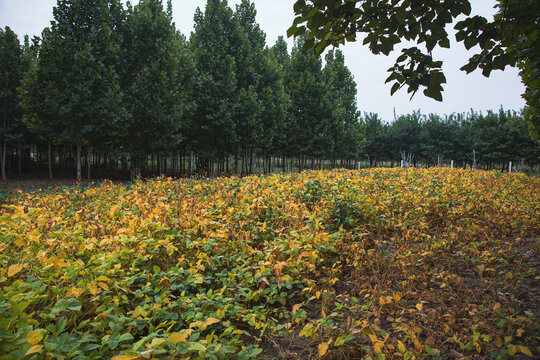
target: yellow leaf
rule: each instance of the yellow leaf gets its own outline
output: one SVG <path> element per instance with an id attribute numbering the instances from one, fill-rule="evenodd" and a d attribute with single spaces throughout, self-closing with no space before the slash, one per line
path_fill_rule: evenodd
<path id="1" fill-rule="evenodd" d="M 177 344 L 181 342 L 186 342 L 187 336 L 187 334 L 177 333 L 171 333 L 169 337 L 169 341 L 174 344 Z"/>
<path id="2" fill-rule="evenodd" d="M 204 275 L 200 274 L 196 274 L 194 275 L 195 279 L 194 283 L 197 284 L 202 284 L 204 280 Z"/>
<path id="3" fill-rule="evenodd" d="M 375 354 L 379 354 L 382 353 L 382 349 L 384 346 L 384 342 L 380 341 L 378 341 L 373 345 Z"/>
<path id="4" fill-rule="evenodd" d="M 109 291 L 110 290 L 107 284 L 100 282 L 98 282 L 97 285 L 107 291 Z"/>
<path id="5" fill-rule="evenodd" d="M 368 336 L 373 343 L 379 342 L 378 341 L 378 339 L 376 335 L 372 334 L 368 334 Z"/>
<path id="6" fill-rule="evenodd" d="M 493 309 L 494 311 L 500 308 L 501 307 L 500 303 L 497 302 L 493 307 Z"/>
<path id="7" fill-rule="evenodd" d="M 508 344 L 508 354 L 511 355 L 511 356 L 516 354 L 518 349 L 517 348 L 516 346 L 512 344 Z"/>
<path id="8" fill-rule="evenodd" d="M 44 337 L 42 333 L 38 331 L 34 331 L 27 334 L 27 343 L 30 345 L 35 345 L 39 343 L 40 343 L 43 338 Z"/>
<path id="9" fill-rule="evenodd" d="M 191 328 L 195 327 L 199 327 L 200 328 L 204 326 L 206 329 L 206 327 L 202 321 L 195 321 L 191 323 L 189 327 Z"/>
<path id="10" fill-rule="evenodd" d="M 207 326 L 209 326 L 215 323 L 221 322 L 220 321 L 220 320 L 214 317 L 210 317 L 206 319 L 205 324 Z"/>
<path id="11" fill-rule="evenodd" d="M 423 307 L 423 304 L 422 303 L 418 303 L 417 305 L 416 303 L 416 308 L 420 311 L 422 311 Z"/>
<path id="12" fill-rule="evenodd" d="M 77 298 L 83 291 L 83 289 L 74 287 L 75 288 L 70 288 L 66 293 L 66 297 L 68 297 L 72 296 Z"/>
<path id="13" fill-rule="evenodd" d="M 420 342 L 419 342 L 417 338 L 414 338 L 413 342 L 415 347 L 418 351 L 420 351 L 424 348 L 423 347 Z"/>
<path id="14" fill-rule="evenodd" d="M 398 350 L 403 353 L 407 351 L 406 347 L 405 346 L 402 342 L 398 340 Z"/>
<path id="15" fill-rule="evenodd" d="M 118 356 L 114 356 L 111 360 L 133 360 L 138 359 L 141 357 L 138 355 L 116 355 Z"/>
<path id="16" fill-rule="evenodd" d="M 526 355 L 530 357 L 533 357 L 533 355 L 529 348 L 525 346 L 519 345 L 518 347 L 521 352 Z"/>
<path id="17" fill-rule="evenodd" d="M 129 236 L 134 234 L 133 230 L 132 230 L 129 228 L 121 228 L 117 231 L 117 235 L 124 234 L 124 233 L 128 235 Z"/>
<path id="18" fill-rule="evenodd" d="M 503 346 L 503 342 L 501 338 L 500 337 L 496 337 L 494 341 L 495 345 L 497 348 L 501 348 Z"/>
<path id="19" fill-rule="evenodd" d="M 521 328 L 517 330 L 517 337 L 521 337 L 523 335 L 524 331 L 524 329 L 521 329 Z"/>
<path id="20" fill-rule="evenodd" d="M 96 284 L 92 284 L 91 286 L 89 283 L 87 287 L 91 294 L 95 296 L 97 294 L 98 290 L 97 286 Z"/>
<path id="21" fill-rule="evenodd" d="M 40 351 L 43 347 L 43 345 L 34 345 L 24 354 L 27 355 L 33 354 Z"/>
<path id="22" fill-rule="evenodd" d="M 8 277 L 11 277 L 15 275 L 20 272 L 23 268 L 22 265 L 18 264 L 14 264 L 14 265 L 9 266 L 8 271 Z"/>
<path id="23" fill-rule="evenodd" d="M 325 355 L 328 349 L 329 345 L 326 343 L 322 343 L 318 345 L 318 353 L 319 357 L 321 357 Z"/>
<path id="24" fill-rule="evenodd" d="M 294 305 L 292 309 L 292 314 L 295 314 L 298 310 L 303 304 L 304 303 L 301 303 Z"/>
<path id="25" fill-rule="evenodd" d="M 216 314 L 219 318 L 223 318 L 225 315 L 225 313 L 223 309 L 218 309 L 217 311 L 216 309 Z"/>
<path id="26" fill-rule="evenodd" d="M 97 278 L 96 277 L 96 281 L 109 282 L 110 280 L 111 279 L 105 276 L 102 275 L 100 276 Z"/>
<path id="27" fill-rule="evenodd" d="M 159 345 L 167 341 L 167 339 L 163 338 L 155 338 L 151 341 L 150 346 L 150 347 L 154 347 Z"/>

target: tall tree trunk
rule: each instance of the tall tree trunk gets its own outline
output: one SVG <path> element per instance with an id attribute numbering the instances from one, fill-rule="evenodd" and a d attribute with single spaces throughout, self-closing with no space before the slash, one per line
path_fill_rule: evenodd
<path id="1" fill-rule="evenodd" d="M 88 145 L 87 150 L 87 178 L 89 182 L 91 179 L 91 147 L 92 146 Z"/>
<path id="2" fill-rule="evenodd" d="M 52 147 L 50 142 L 48 142 L 48 168 L 49 178 L 52 179 Z"/>
<path id="3" fill-rule="evenodd" d="M 6 180 L 6 162 L 7 144 L 5 140 L 3 144 L 2 154 L 1 167 L 2 175 L 2 179 L 5 180 Z"/>
<path id="4" fill-rule="evenodd" d="M 247 174 L 248 170 L 247 159 L 247 149 L 245 149 L 242 151 L 241 164 L 241 177 L 242 177 Z"/>
<path id="5" fill-rule="evenodd" d="M 163 161 L 164 165 L 163 163 L 163 170 L 165 177 L 167 173 L 167 171 L 168 155 L 167 153 Z"/>
<path id="6" fill-rule="evenodd" d="M 188 171 L 188 177 L 190 177 L 192 176 L 193 164 L 193 152 L 194 151 L 190 150 L 189 160 Z"/>
<path id="7" fill-rule="evenodd" d="M 19 146 L 17 149 L 17 166 L 18 176 L 21 177 L 22 175 L 22 146 Z"/>
<path id="8" fill-rule="evenodd" d="M 81 182 L 82 178 L 81 163 L 81 142 L 80 137 L 78 137 L 77 141 L 77 145 L 76 164 L 76 180 L 77 182 Z"/>
<path id="9" fill-rule="evenodd" d="M 100 178 L 101 178 L 102 170 L 102 162 L 101 160 L 102 156 L 101 154 L 97 154 L 97 166 L 98 164 L 97 171 L 97 177 Z M 108 157 L 104 157 L 105 163 L 107 158 Z M 103 166 L 106 166 L 106 164 L 103 164 Z"/>
<path id="10" fill-rule="evenodd" d="M 252 173 L 253 159 L 253 152 L 250 148 L 249 153 L 249 175 L 253 174 Z"/>
<path id="11" fill-rule="evenodd" d="M 234 173 L 235 175 L 238 174 L 238 169 L 239 155 L 241 150 L 240 149 L 240 145 L 237 146 L 237 151 L 235 152 L 234 159 Z"/>

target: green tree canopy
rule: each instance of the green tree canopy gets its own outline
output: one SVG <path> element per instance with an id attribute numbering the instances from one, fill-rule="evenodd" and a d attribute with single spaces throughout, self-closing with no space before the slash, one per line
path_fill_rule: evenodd
<path id="1" fill-rule="evenodd" d="M 375 54 L 389 55 L 400 42 L 407 40 L 416 46 L 404 48 L 392 68 L 388 70 L 390 74 L 386 81 L 392 83 L 391 94 L 405 86 L 413 95 L 421 88 L 426 96 L 442 101 L 442 85 L 446 80 L 441 68 L 443 62 L 433 58 L 432 51 L 438 47 L 447 48 L 451 46 L 447 26 L 461 17 L 466 17 L 455 24 L 456 39 L 464 44 L 467 49 L 479 44 L 480 50 L 461 68 L 468 73 L 479 67 L 487 77 L 493 69 L 503 69 L 507 66 L 519 66 L 523 81 L 527 88 L 524 97 L 527 103 L 526 114 L 537 136 L 540 136 L 540 82 L 538 74 L 540 70 L 540 28 L 539 23 L 540 3 L 535 0 L 498 0 L 493 3 L 498 9 L 497 15 L 491 20 L 481 16 L 471 16 L 471 2 L 467 0 L 440 1 L 436 0 L 297 0 L 293 8 L 297 16 L 288 32 L 289 36 L 298 36 L 307 33 L 306 46 L 314 48 L 319 53 L 329 46 L 336 46 L 359 39 Z"/>
<path id="2" fill-rule="evenodd" d="M 54 17 L 50 30 L 44 32 L 43 41 L 35 74 L 29 78 L 27 86 L 30 97 L 25 102 L 30 113 L 29 120 L 34 119 L 39 122 L 48 121 L 48 127 L 54 129 L 57 139 L 77 145 L 77 180 L 81 181 L 81 145 L 102 144 L 111 140 L 106 135 L 111 134 L 119 115 L 122 111 L 120 89 L 115 65 L 120 49 L 116 31 L 123 6 L 118 0 L 59 0 L 53 11 Z"/>
<path id="3" fill-rule="evenodd" d="M 19 140 L 21 134 L 20 130 L 21 118 L 22 114 L 19 105 L 20 98 L 17 89 L 21 84 L 23 73 L 22 51 L 18 37 L 7 25 L 4 29 L 0 29 L 0 112 L 2 117 L 0 131 L 0 154 L 2 179 L 6 179 L 6 171 L 5 167 L 7 147 L 8 143 L 12 143 Z"/>
<path id="4" fill-rule="evenodd" d="M 181 126 L 180 98 L 185 100 L 186 88 L 180 88 L 178 82 L 181 63 L 185 59 L 181 52 L 185 49 L 185 42 L 182 36 L 176 32 L 172 18 L 171 2 L 165 10 L 162 1 L 143 0 L 134 6 L 128 5 L 125 23 L 123 27 L 122 51 L 121 84 L 124 95 L 124 102 L 127 112 L 121 122 L 120 132 L 122 141 L 122 147 L 130 154 L 132 162 L 132 177 L 137 176 L 146 155 L 154 153 L 158 154 L 166 152 L 179 141 L 179 130 Z"/>
<path id="5" fill-rule="evenodd" d="M 230 152 L 237 142 L 234 117 L 236 106 L 236 100 L 238 80 L 236 74 L 236 56 L 242 40 L 242 34 L 238 22 L 226 1 L 220 0 L 208 0 L 204 12 L 197 8 L 194 18 L 194 31 L 191 36 L 190 43 L 196 65 L 197 79 L 194 85 L 194 95 L 197 100 L 197 107 L 191 122 L 192 133 L 194 137 L 193 146 L 199 153 L 202 159 L 207 161 L 221 153 Z"/>

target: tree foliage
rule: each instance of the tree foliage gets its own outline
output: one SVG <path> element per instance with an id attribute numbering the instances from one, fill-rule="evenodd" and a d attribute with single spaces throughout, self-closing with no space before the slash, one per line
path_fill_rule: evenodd
<path id="1" fill-rule="evenodd" d="M 120 144 L 131 157 L 136 174 L 143 164 L 143 160 L 148 153 L 165 153 L 171 146 L 175 146 L 182 140 L 179 132 L 183 117 L 178 107 L 187 106 L 186 91 L 179 86 L 179 71 L 184 70 L 181 66 L 182 53 L 185 49 L 185 42 L 172 23 L 172 14 L 169 0 L 169 9 L 165 10 L 161 1 L 143 0 L 133 6 L 129 5 L 125 13 L 125 21 L 122 26 L 122 65 L 119 70 L 123 97 L 123 105 L 126 109 L 126 113 L 122 118 L 119 125 Z"/>
<path id="2" fill-rule="evenodd" d="M 18 37 L 7 25 L 4 29 L 0 29 L 0 113 L 2 117 L 0 125 L 0 159 L 2 179 L 6 179 L 6 158 L 7 146 L 21 140 L 20 138 L 21 132 L 17 130 L 20 129 L 22 124 L 22 113 L 19 105 L 20 97 L 17 89 L 20 85 L 22 80 L 24 71 L 22 59 L 22 51 Z"/>
<path id="3" fill-rule="evenodd" d="M 314 0 L 298 0 L 293 7 L 297 16 L 288 32 L 289 36 L 298 36 L 307 33 L 306 47 L 314 47 L 319 54 L 330 45 L 336 46 L 359 39 L 370 48 L 372 53 L 388 55 L 394 51 L 396 45 L 406 41 L 416 45 L 402 49 L 386 81 L 392 83 L 391 95 L 404 86 L 413 95 L 421 88 L 426 96 L 442 101 L 442 85 L 447 81 L 441 69 L 442 62 L 433 58 L 432 51 L 437 48 L 450 48 L 450 41 L 447 26 L 455 22 L 456 40 L 463 43 L 468 50 L 478 44 L 480 49 L 461 69 L 469 73 L 479 67 L 487 77 L 494 68 L 502 70 L 507 66 L 519 66 L 523 81 L 527 88 L 524 97 L 527 102 L 526 115 L 538 135 L 540 128 L 538 94 L 538 75 L 540 63 L 540 32 L 538 24 L 539 2 L 532 0 L 513 0 L 509 1 L 497 0 L 494 4 L 498 9 L 497 15 L 491 20 L 479 15 L 471 16 L 471 3 L 467 0 L 438 1 L 402 0 L 346 0 L 336 1 Z"/>

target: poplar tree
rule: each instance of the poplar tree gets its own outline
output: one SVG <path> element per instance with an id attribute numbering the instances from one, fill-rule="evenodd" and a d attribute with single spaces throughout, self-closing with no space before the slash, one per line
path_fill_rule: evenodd
<path id="1" fill-rule="evenodd" d="M 357 90 L 353 75 L 346 65 L 343 53 L 339 50 L 330 50 L 325 56 L 326 64 L 324 70 L 324 79 L 330 93 L 330 99 L 332 111 L 331 122 L 331 136 L 333 140 L 331 153 L 333 158 L 337 156 L 348 159 L 354 158 L 358 156 L 361 150 L 362 142 L 363 138 L 359 121 L 359 114 L 357 109 L 356 98 Z"/>
<path id="2" fill-rule="evenodd" d="M 20 139 L 21 118 L 22 114 L 19 105 L 20 97 L 17 89 L 20 85 L 23 77 L 22 51 L 18 37 L 7 25 L 4 29 L 0 29 L 0 112 L 2 117 L 0 131 L 0 158 L 2 179 L 6 179 L 6 160 L 8 145 Z"/>
<path id="3" fill-rule="evenodd" d="M 235 113 L 237 109 L 238 81 L 236 74 L 236 57 L 243 38 L 237 20 L 225 0 L 208 0 L 204 12 L 197 8 L 194 18 L 194 31 L 191 36 L 190 41 L 196 66 L 197 80 L 194 85 L 194 96 L 197 101 L 197 106 L 191 123 L 192 133 L 195 139 L 193 146 L 198 153 L 199 165 L 199 170 L 206 169 L 207 173 L 212 173 L 212 164 L 215 158 L 230 153 L 238 142 L 235 121 Z"/>
<path id="4" fill-rule="evenodd" d="M 177 71 L 181 54 L 181 36 L 176 32 L 172 17 L 171 1 L 167 1 L 167 9 L 164 9 L 162 1 L 150 0 L 141 0 L 135 7 L 128 3 L 125 24 L 123 28 L 121 82 L 126 110 L 126 114 L 122 121 L 121 132 L 121 147 L 131 158 L 132 178 L 140 176 L 140 170 L 145 164 L 146 155 L 154 153 L 160 155 L 169 151 L 178 140 L 178 131 L 180 124 L 177 120 L 177 108 L 180 98 L 181 84 L 177 84 Z"/>
<path id="5" fill-rule="evenodd" d="M 287 157 L 293 155 L 291 149 L 291 143 L 289 140 L 290 133 L 287 131 L 292 123 L 291 120 L 292 119 L 290 111 L 291 102 L 289 93 L 287 87 L 287 81 L 288 73 L 290 70 L 290 56 L 287 44 L 283 36 L 279 36 L 274 45 L 270 49 L 270 55 L 273 62 L 277 65 L 278 71 L 278 75 L 282 84 L 284 93 L 284 98 L 281 102 L 284 112 L 280 122 L 277 123 L 275 142 L 276 149 L 280 149 L 283 162 L 283 172 L 287 170 L 285 161 Z"/>
<path id="6" fill-rule="evenodd" d="M 81 181 L 82 176 L 81 161 L 82 146 L 109 142 L 108 134 L 112 134 L 118 119 L 122 112 L 121 95 L 115 64 L 120 48 L 116 30 L 121 20 L 122 6 L 118 0 L 59 0 L 53 11 L 54 19 L 44 39 L 38 62 L 36 74 L 30 81 L 37 81 L 39 84 L 30 84 L 43 98 L 33 98 L 30 109 L 38 107 L 37 101 L 43 101 L 48 107 L 42 112 L 50 116 L 37 120 L 49 122 L 49 126 L 56 130 L 57 139 L 76 145 L 77 181 Z"/>
<path id="7" fill-rule="evenodd" d="M 291 151 L 301 157 L 301 168 L 303 167 L 307 156 L 321 156 L 329 153 L 332 146 L 331 127 L 330 121 L 331 117 L 331 110 L 329 92 L 323 80 L 322 65 L 322 60 L 313 50 L 304 48 L 302 42 L 306 39 L 301 38 L 293 47 L 289 69 L 286 76 L 287 90 L 291 99 L 290 114 L 291 119 L 288 127 L 291 143 Z"/>
<path id="8" fill-rule="evenodd" d="M 265 35 L 256 22 L 256 12 L 254 4 L 248 0 L 243 0 L 236 8 L 235 16 L 238 21 L 244 40 L 236 58 L 236 70 L 238 92 L 237 109 L 235 118 L 236 130 L 239 142 L 244 147 L 249 147 L 252 152 L 255 146 L 261 151 L 265 159 L 265 171 L 270 171 L 270 158 L 276 144 L 278 126 L 284 121 L 288 101 L 286 96 L 282 77 L 279 73 L 279 64 L 272 58 L 270 50 L 266 46 Z"/>

